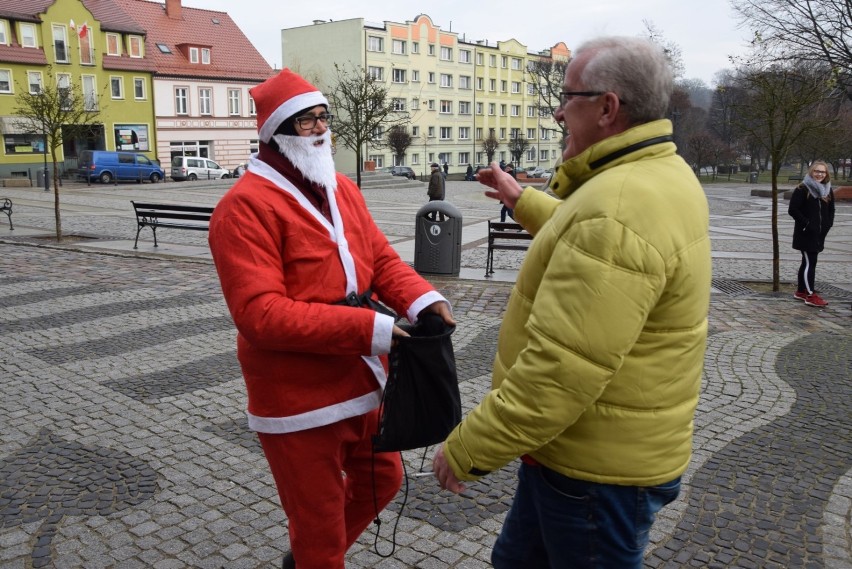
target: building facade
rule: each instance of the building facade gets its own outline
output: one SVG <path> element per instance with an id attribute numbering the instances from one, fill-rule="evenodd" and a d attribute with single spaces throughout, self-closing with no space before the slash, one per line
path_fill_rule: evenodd
<path id="1" fill-rule="evenodd" d="M 44 136 L 23 131 L 16 120 L 17 96 L 23 89 L 35 95 L 48 80 L 57 88 L 80 86 L 87 110 L 97 111 L 100 124 L 92 127 L 87 135 L 64 138 L 57 158 L 61 172 L 77 170 L 77 157 L 82 150 L 94 150 L 131 148 L 155 158 L 156 136 L 151 98 L 152 68 L 144 53 L 144 29 L 112 5 L 93 0 L 0 0 L 0 129 L 5 143 L 0 160 L 0 177 L 35 177 L 35 173 L 47 159 Z"/>
<path id="2" fill-rule="evenodd" d="M 493 133 L 498 142 L 494 160 L 512 161 L 509 145 L 512 139 L 523 136 L 530 145 L 522 157 L 520 167 L 552 167 L 561 154 L 560 141 L 552 112 L 539 97 L 528 68 L 532 62 L 545 58 L 570 58 L 570 53 L 563 43 L 535 54 L 514 39 L 492 43 L 485 40 L 469 41 L 455 32 L 442 31 L 425 13 L 408 22 L 372 24 L 360 19 L 333 21 L 316 21 L 311 25 L 281 30 L 283 65 L 301 74 L 327 92 L 333 88 L 336 77 L 335 65 L 363 70 L 376 80 L 386 84 L 391 101 L 399 115 L 407 118 L 407 129 L 413 140 L 401 161 L 383 142 L 386 133 L 380 129 L 374 136 L 374 145 L 367 144 L 364 155 L 378 166 L 407 165 L 426 175 L 431 162 L 447 164 L 451 173 L 464 172 L 468 164 L 483 165 L 488 161 L 481 142 Z M 335 158 L 339 169 L 351 172 L 356 168 L 354 151 L 337 146 Z"/>
<path id="3" fill-rule="evenodd" d="M 182 6 L 181 0 L 166 0 L 165 4 L 143 0 L 113 0 L 135 21 L 146 26 L 146 49 L 153 66 L 153 99 L 157 137 L 156 156 L 165 167 L 177 156 L 198 156 L 212 159 L 229 170 L 246 161 L 258 148 L 255 106 L 248 90 L 271 76 L 275 72 L 226 13 Z"/>

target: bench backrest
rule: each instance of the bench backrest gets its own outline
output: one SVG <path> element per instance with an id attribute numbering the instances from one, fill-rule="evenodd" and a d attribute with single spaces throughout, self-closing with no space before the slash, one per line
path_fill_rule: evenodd
<path id="1" fill-rule="evenodd" d="M 137 216 L 152 217 L 160 219 L 168 219 L 189 220 L 203 222 L 209 222 L 211 216 L 215 207 L 171 204 L 151 203 L 136 202 L 131 200 Z"/>

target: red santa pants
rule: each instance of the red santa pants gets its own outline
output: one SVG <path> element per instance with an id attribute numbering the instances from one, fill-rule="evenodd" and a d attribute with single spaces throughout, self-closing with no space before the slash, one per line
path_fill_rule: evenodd
<path id="1" fill-rule="evenodd" d="M 372 466 L 371 437 L 376 431 L 378 410 L 329 425 L 292 433 L 280 434 L 257 433 L 271 470 L 288 521 L 291 549 L 298 569 L 344 569 L 345 553 L 375 517 L 375 503 L 380 511 L 393 499 L 401 485 L 402 472 L 399 453 L 377 453 Z M 376 502 L 373 498 L 373 475 L 375 479 Z"/>

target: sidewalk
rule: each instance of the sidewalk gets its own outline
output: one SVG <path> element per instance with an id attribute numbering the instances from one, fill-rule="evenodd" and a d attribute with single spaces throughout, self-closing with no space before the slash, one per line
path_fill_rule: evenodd
<path id="1" fill-rule="evenodd" d="M 234 330 L 222 298 L 203 232 L 161 231 L 157 250 L 145 229 L 134 252 L 135 221 L 129 199 L 213 205 L 228 187 L 221 183 L 63 187 L 63 229 L 76 240 L 56 247 L 48 237 L 53 228 L 52 194 L 31 188 L 1 188 L 14 202 L 14 232 L 0 222 L 0 569 L 39 567 L 76 568 L 275 568 L 288 544 L 285 522 L 260 447 L 245 425 L 245 397 L 234 348 Z M 704 385 L 696 420 L 695 452 L 680 499 L 662 512 L 652 534 L 646 567 L 801 567 L 852 568 L 852 435 L 850 424 L 852 358 L 852 205 L 839 205 L 837 220 L 817 269 L 817 282 L 830 307 L 816 310 L 790 298 L 799 255 L 788 247 L 791 224 L 780 218 L 782 293 L 771 293 L 765 283 L 771 278 L 770 200 L 748 196 L 749 185 L 708 187 L 714 252 L 714 279 Z M 384 560 L 371 551 L 374 536 L 368 531 L 348 553 L 347 568 L 486 568 L 492 544 L 511 501 L 516 463 L 472 485 L 464 497 L 440 492 L 432 477 L 409 478 L 408 497 L 396 533 L 396 552 Z M 488 389 L 495 341 L 506 299 L 523 254 L 501 251 L 494 255 L 499 275 L 485 280 L 485 223 L 500 211 L 475 182 L 450 182 L 447 198 L 463 212 L 462 276 L 429 278 L 453 303 L 459 324 L 454 340 L 464 409 L 470 409 Z M 378 189 L 364 193 L 372 214 L 404 259 L 413 252 L 413 220 L 426 195 Z M 403 493 L 383 516 L 382 537 L 390 538 Z M 403 453 L 410 470 L 420 468 L 421 452 Z M 382 538 L 380 552 L 390 552 L 390 543 Z"/>

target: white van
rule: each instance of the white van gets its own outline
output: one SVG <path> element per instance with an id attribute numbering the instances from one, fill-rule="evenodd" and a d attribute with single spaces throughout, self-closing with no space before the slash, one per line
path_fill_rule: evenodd
<path id="1" fill-rule="evenodd" d="M 215 162 L 206 158 L 183 156 L 176 156 L 172 158 L 171 178 L 176 181 L 188 180 L 193 181 L 199 179 L 215 179 L 230 178 L 230 172 Z"/>

